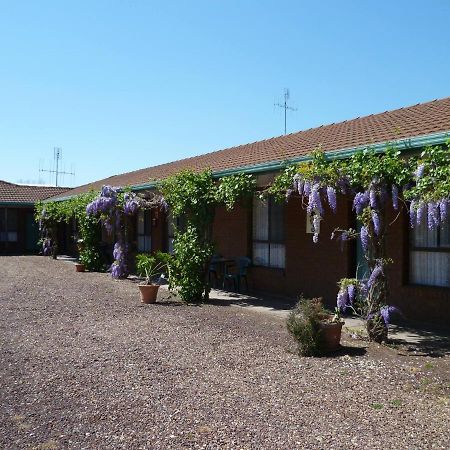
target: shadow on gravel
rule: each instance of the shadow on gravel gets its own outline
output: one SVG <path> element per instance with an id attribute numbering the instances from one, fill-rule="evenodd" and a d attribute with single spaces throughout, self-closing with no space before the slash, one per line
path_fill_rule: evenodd
<path id="1" fill-rule="evenodd" d="M 435 331 L 425 330 L 403 326 L 397 326 L 396 330 L 403 335 L 414 335 L 413 343 L 408 339 L 398 337 L 389 338 L 389 344 L 395 346 L 400 346 L 405 351 L 407 356 L 422 356 L 437 357 L 450 356 L 450 336 L 448 335 L 440 334 Z"/>
<path id="2" fill-rule="evenodd" d="M 289 299 L 279 298 L 257 298 L 229 292 L 226 296 L 230 298 L 220 298 L 212 296 L 206 303 L 218 306 L 240 306 L 244 307 L 248 306 L 265 307 L 274 310 L 282 311 L 291 310 L 296 302 Z"/>

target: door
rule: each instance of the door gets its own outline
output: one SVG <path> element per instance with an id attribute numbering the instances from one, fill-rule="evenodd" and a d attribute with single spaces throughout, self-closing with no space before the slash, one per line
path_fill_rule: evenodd
<path id="1" fill-rule="evenodd" d="M 34 215 L 32 211 L 26 212 L 26 252 L 36 252 L 38 249 L 38 238 L 39 240 L 38 226 L 34 219 Z"/>

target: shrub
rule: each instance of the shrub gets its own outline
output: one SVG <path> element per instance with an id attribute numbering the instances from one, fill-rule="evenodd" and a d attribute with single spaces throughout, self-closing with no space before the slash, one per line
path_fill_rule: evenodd
<path id="1" fill-rule="evenodd" d="M 287 328 L 289 332 L 297 342 L 299 354 L 303 356 L 318 356 L 324 354 L 324 347 L 321 335 L 320 322 L 331 315 L 323 307 L 321 298 L 306 299 L 301 297 L 299 301 L 289 315 L 287 321 Z"/>
<path id="2" fill-rule="evenodd" d="M 170 280 L 170 275 L 171 255 L 162 252 L 158 252 L 153 255 L 142 253 L 136 255 L 136 271 L 139 276 L 147 278 L 146 279 L 147 284 L 151 284 L 153 278 L 167 272 Z"/>

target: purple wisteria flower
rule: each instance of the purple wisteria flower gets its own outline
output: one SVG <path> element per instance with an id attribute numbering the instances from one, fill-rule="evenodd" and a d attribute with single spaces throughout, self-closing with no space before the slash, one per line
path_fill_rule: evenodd
<path id="1" fill-rule="evenodd" d="M 392 315 L 395 314 L 401 314 L 400 309 L 394 306 L 384 306 L 380 308 L 380 314 L 382 317 L 386 325 L 388 325 L 391 321 Z"/>
<path id="2" fill-rule="evenodd" d="M 311 193 L 311 183 L 309 181 L 305 181 L 303 185 L 303 195 L 309 197 Z"/>
<path id="3" fill-rule="evenodd" d="M 371 274 L 367 283 L 367 284 L 370 289 L 374 284 L 378 277 L 382 274 L 383 274 L 383 267 L 381 264 L 377 264 Z"/>
<path id="4" fill-rule="evenodd" d="M 131 196 L 127 199 L 125 199 L 124 207 L 123 209 L 125 214 L 128 215 L 133 215 L 137 212 L 139 208 L 139 204 L 135 197 L 136 196 Z"/>
<path id="5" fill-rule="evenodd" d="M 417 179 L 419 179 L 423 177 L 425 168 L 424 164 L 420 164 L 417 168 L 415 172 L 415 175 Z"/>
<path id="6" fill-rule="evenodd" d="M 427 220 L 428 228 L 431 230 L 440 225 L 440 221 L 438 206 L 438 203 L 430 202 L 428 203 Z"/>
<path id="7" fill-rule="evenodd" d="M 313 228 L 314 233 L 318 233 L 320 228 L 320 226 L 321 216 L 317 214 L 314 214 L 313 221 Z"/>
<path id="8" fill-rule="evenodd" d="M 360 232 L 360 238 L 363 250 L 366 252 L 369 246 L 369 235 L 368 230 L 366 226 L 362 226 Z"/>
<path id="9" fill-rule="evenodd" d="M 307 209 L 310 214 L 313 210 L 318 210 L 321 216 L 323 213 L 323 208 L 321 200 L 320 191 L 320 186 L 317 182 L 313 186 L 309 196 Z"/>
<path id="10" fill-rule="evenodd" d="M 392 204 L 394 209 L 397 210 L 398 210 L 399 193 L 398 188 L 396 185 L 392 185 Z"/>
<path id="11" fill-rule="evenodd" d="M 52 244 L 51 239 L 47 238 L 43 241 L 43 255 L 46 256 L 50 256 L 52 253 Z"/>
<path id="12" fill-rule="evenodd" d="M 343 288 L 345 289 L 340 289 L 337 295 L 337 307 L 338 307 L 340 311 L 344 312 L 346 309 L 348 305 L 348 294 L 347 289 Z"/>
<path id="13" fill-rule="evenodd" d="M 111 274 L 113 278 L 121 278 L 125 277 L 128 273 L 126 262 L 126 256 L 128 251 L 127 244 L 117 241 L 114 246 L 113 255 L 115 260 L 111 267 Z"/>
<path id="14" fill-rule="evenodd" d="M 367 191 L 363 192 L 365 193 L 358 192 L 355 196 L 353 202 L 353 207 L 358 215 L 360 215 L 369 202 L 369 195 Z"/>
<path id="15" fill-rule="evenodd" d="M 373 187 L 369 192 L 369 200 L 371 208 L 375 209 L 376 207 L 377 209 L 377 194 L 375 189 Z"/>
<path id="16" fill-rule="evenodd" d="M 337 202 L 336 195 L 336 191 L 334 187 L 329 186 L 326 188 L 328 203 L 333 212 L 336 213 L 337 209 Z"/>
<path id="17" fill-rule="evenodd" d="M 409 211 L 410 221 L 410 225 L 413 229 L 417 222 L 417 216 L 416 203 L 413 199 L 410 204 Z"/>
<path id="18" fill-rule="evenodd" d="M 380 234 L 381 228 L 381 221 L 379 216 L 377 212 L 376 211 L 372 211 L 372 220 L 374 228 L 374 231 L 377 236 Z"/>
<path id="19" fill-rule="evenodd" d="M 351 284 L 347 286 L 347 290 L 349 303 L 351 305 L 353 304 L 355 297 L 355 286 Z"/>
<path id="20" fill-rule="evenodd" d="M 440 219 L 441 223 L 444 223 L 447 217 L 448 213 L 448 208 L 449 200 L 443 199 L 439 202 Z"/>
<path id="21" fill-rule="evenodd" d="M 427 207 L 426 203 L 422 202 L 420 202 L 417 208 L 416 213 L 416 221 L 417 225 L 419 225 L 424 222 L 423 221 L 425 217 L 427 214 Z"/>

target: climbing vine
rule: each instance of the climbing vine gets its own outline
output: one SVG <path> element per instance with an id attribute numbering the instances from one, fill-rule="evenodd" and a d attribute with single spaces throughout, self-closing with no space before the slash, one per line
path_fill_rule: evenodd
<path id="1" fill-rule="evenodd" d="M 72 220 L 76 221 L 78 235 L 73 237 L 77 242 L 80 262 L 84 264 L 88 270 L 93 270 L 98 271 L 103 269 L 104 265 L 103 259 L 98 244 L 100 242 L 101 232 L 98 221 L 86 215 L 86 207 L 92 200 L 95 196 L 95 191 L 75 196 L 69 199 L 62 201 L 39 202 L 36 206 L 35 218 L 39 225 L 44 255 L 52 255 L 55 259 L 58 250 L 57 229 L 58 224 L 63 223 L 68 223 Z"/>
<path id="2" fill-rule="evenodd" d="M 394 210 L 398 211 L 405 204 L 405 200 L 411 200 L 410 213 L 412 226 L 420 222 L 426 214 L 430 228 L 440 225 L 446 219 L 449 202 L 450 182 L 450 146 L 446 146 L 429 147 L 425 149 L 417 160 L 416 156 L 408 159 L 401 156 L 399 151 L 390 147 L 382 155 L 368 149 L 356 153 L 348 159 L 330 159 L 323 151 L 315 150 L 310 161 L 297 165 L 289 166 L 277 178 L 269 190 L 281 192 L 288 198 L 295 193 L 301 197 L 302 204 L 313 217 L 313 241 L 318 242 L 319 236 L 318 232 L 320 221 L 324 219 L 327 209 L 334 213 L 337 211 L 337 196 L 341 194 L 349 196 L 353 202 L 353 208 L 361 227 L 359 232 L 353 229 L 336 229 L 332 236 L 344 242 L 356 238 L 360 239 L 369 271 L 364 280 L 347 279 L 340 280 L 336 306 L 343 311 L 349 308 L 361 314 L 367 321 L 367 327 L 370 338 L 379 342 L 387 338 L 387 325 L 397 308 L 388 304 L 388 282 L 386 272 L 386 265 L 393 261 L 387 256 L 385 243 L 387 227 L 386 208 L 390 201 Z"/>
<path id="3" fill-rule="evenodd" d="M 212 241 L 212 228 L 216 206 L 223 205 L 229 210 L 233 208 L 237 201 L 251 194 L 255 187 L 255 180 L 251 175 L 239 174 L 226 177 L 215 181 L 210 170 L 201 172 L 183 171 L 162 181 L 158 186 L 173 216 L 184 218 L 185 227 L 176 230 L 174 246 L 174 257 L 170 283 L 172 288 L 176 287 L 182 299 L 188 302 L 199 302 L 208 300 L 210 290 L 209 279 L 209 265 L 214 249 Z"/>
<path id="4" fill-rule="evenodd" d="M 113 255 L 114 261 L 111 267 L 111 274 L 113 278 L 123 278 L 127 277 L 129 273 L 128 250 L 128 222 L 127 218 L 134 215 L 139 209 L 139 201 L 136 194 L 118 187 L 103 186 L 100 192 L 85 208 L 85 215 L 89 218 L 96 219 L 102 223 L 109 235 L 114 235 L 116 239 L 114 246 Z"/>

